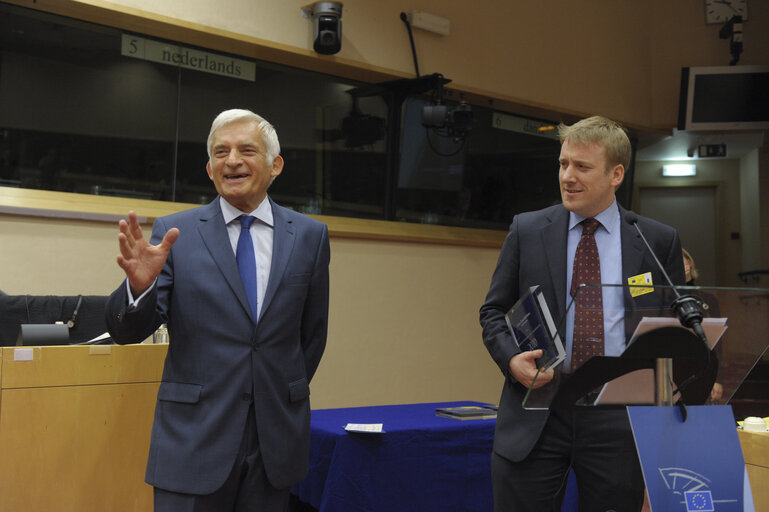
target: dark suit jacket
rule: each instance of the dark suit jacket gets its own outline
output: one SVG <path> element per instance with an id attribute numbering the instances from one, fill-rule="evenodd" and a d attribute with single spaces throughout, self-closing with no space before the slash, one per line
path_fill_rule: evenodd
<path id="1" fill-rule="evenodd" d="M 213 203 L 155 220 L 151 242 L 157 244 L 171 227 L 179 227 L 180 234 L 152 291 L 135 309 L 128 312 L 126 286 L 123 282 L 107 301 L 107 322 L 110 333 L 117 343 L 140 343 L 162 323 L 167 323 L 170 341 L 157 401 L 145 482 L 170 491 L 205 495 L 218 489 L 230 473 L 242 439 L 250 404 L 253 399 L 260 449 L 269 481 L 277 488 L 286 488 L 303 479 L 308 467 L 310 414 L 309 385 L 324 350 L 327 336 L 329 243 L 326 225 L 272 203 L 274 240 L 271 271 L 258 325 L 253 321 L 217 196 Z"/>
<path id="2" fill-rule="evenodd" d="M 555 320 L 562 318 L 566 310 L 566 262 L 567 236 L 569 213 L 561 204 L 538 211 L 523 213 L 514 218 L 502 248 L 486 299 L 480 311 L 480 317 L 485 345 L 506 378 L 501 396 L 494 443 L 494 452 L 512 461 L 522 461 L 534 446 L 550 413 L 545 410 L 524 410 L 521 405 L 527 389 L 515 380 L 509 370 L 509 360 L 520 352 L 509 331 L 503 316 L 531 286 L 539 285 Z M 653 220 L 638 216 L 638 224 L 675 285 L 684 283 L 684 273 L 681 246 L 676 230 Z M 651 271 L 654 284 L 662 285 L 667 283 L 634 227 L 624 221 L 625 210 L 620 207 L 622 252 L 622 268 L 623 284 L 632 276 Z M 631 309 L 635 303 L 649 299 L 643 295 L 634 300 L 626 293 L 626 306 Z"/>

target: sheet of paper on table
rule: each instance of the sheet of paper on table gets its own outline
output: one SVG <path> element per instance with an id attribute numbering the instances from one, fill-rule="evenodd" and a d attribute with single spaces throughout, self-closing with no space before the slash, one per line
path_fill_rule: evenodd
<path id="1" fill-rule="evenodd" d="M 383 423 L 367 424 L 363 424 L 349 423 L 344 427 L 347 432 L 378 434 L 384 433 L 383 427 Z"/>

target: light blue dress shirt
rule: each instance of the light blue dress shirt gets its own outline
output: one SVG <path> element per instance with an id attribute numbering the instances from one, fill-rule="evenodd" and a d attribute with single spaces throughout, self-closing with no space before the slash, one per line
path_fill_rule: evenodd
<path id="1" fill-rule="evenodd" d="M 594 217 L 601 223 L 595 233 L 595 238 L 599 254 L 602 284 L 622 284 L 621 220 L 616 198 L 609 207 Z M 603 287 L 602 299 L 604 312 L 604 354 L 611 356 L 619 356 L 625 349 L 624 315 L 625 309 L 622 287 Z M 574 311 L 570 290 L 576 249 L 582 234 L 582 222 L 586 217 L 570 212 L 567 240 L 567 260 L 566 303 L 568 308 L 566 320 L 566 358 L 564 367 L 565 371 L 571 371 L 571 352 L 573 343 Z"/>

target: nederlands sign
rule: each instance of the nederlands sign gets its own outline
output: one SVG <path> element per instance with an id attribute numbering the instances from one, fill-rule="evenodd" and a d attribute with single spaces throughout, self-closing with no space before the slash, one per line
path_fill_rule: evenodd
<path id="1" fill-rule="evenodd" d="M 127 56 L 149 61 L 240 79 L 251 81 L 255 81 L 255 63 L 217 54 L 186 48 L 126 34 L 122 34 L 121 54 Z"/>

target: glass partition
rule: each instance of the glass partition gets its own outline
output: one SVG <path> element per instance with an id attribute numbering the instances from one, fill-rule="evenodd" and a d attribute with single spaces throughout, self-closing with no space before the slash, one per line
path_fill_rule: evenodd
<path id="1" fill-rule="evenodd" d="M 619 313 L 624 327 L 626 347 L 622 353 L 593 357 L 577 369 L 570 368 L 568 359 L 555 368 L 553 381 L 543 386 L 533 384 L 524 400 L 524 407 L 532 409 L 549 408 L 552 404 L 605 405 L 621 403 L 655 404 L 655 364 L 659 358 L 672 359 L 673 388 L 680 393 L 675 397 L 690 405 L 709 404 L 727 404 L 769 346 L 769 289 L 755 288 L 729 288 L 609 285 L 600 285 L 603 294 L 622 294 L 624 307 Z M 679 305 L 682 301 L 684 317 L 693 303 L 695 318 L 701 312 L 701 323 L 707 345 L 689 329 L 681 326 Z M 583 285 L 568 303 L 565 311 L 555 321 L 560 339 L 568 344 L 568 312 L 574 309 L 579 292 L 598 285 Z M 603 309 L 604 315 L 614 313 Z M 608 399 L 606 394 L 611 392 L 613 398 Z M 641 371 L 630 378 L 631 372 Z M 556 305 L 548 305 L 553 311 Z"/>
<path id="2" fill-rule="evenodd" d="M 518 117 L 486 105 L 466 106 L 466 135 L 462 139 L 422 126 L 422 107 L 435 104 L 435 92 L 420 86 L 400 88 L 407 79 L 377 84 L 363 84 L 336 77 L 162 40 L 0 2 L 0 186 L 30 188 L 201 204 L 209 201 L 217 194 L 204 169 L 207 159 L 205 143 L 212 118 L 225 108 L 246 107 L 270 120 L 277 128 L 286 165 L 269 193 L 280 203 L 306 213 L 505 230 L 515 213 L 540 208 L 559 201 L 558 178 L 559 145 L 552 122 Z M 448 90 L 441 102 L 454 111 L 463 98 Z M 420 84 L 427 76 L 412 80 Z"/>

